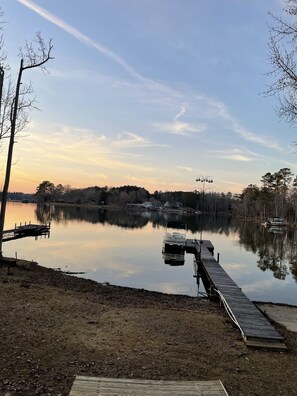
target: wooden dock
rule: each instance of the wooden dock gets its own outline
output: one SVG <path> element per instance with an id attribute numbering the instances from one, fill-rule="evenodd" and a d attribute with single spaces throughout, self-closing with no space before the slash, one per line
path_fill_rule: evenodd
<path id="1" fill-rule="evenodd" d="M 69 396 L 121 396 L 125 395 L 134 396 L 146 396 L 150 395 L 167 396 L 179 396 L 183 395 L 188 396 L 229 396 L 221 381 L 217 380 L 213 381 L 168 381 L 146 380 L 107 378 L 101 378 L 80 376 L 76 376 L 72 387 Z"/>
<path id="2" fill-rule="evenodd" d="M 197 240 L 187 240 L 186 247 L 186 252 L 195 254 L 206 290 L 209 295 L 215 295 L 219 297 L 231 319 L 239 328 L 243 338 L 247 345 L 251 347 L 267 348 L 272 349 L 283 350 L 287 349 L 283 338 L 275 329 L 258 308 L 254 305 L 225 271 L 213 256 L 213 246 L 210 241 L 204 241 L 200 244 Z"/>
<path id="3" fill-rule="evenodd" d="M 30 237 L 35 236 L 33 237 L 43 236 L 41 235 L 49 236 L 50 230 L 50 224 L 34 224 L 28 223 L 30 224 L 19 225 L 19 226 L 15 225 L 15 228 L 3 231 L 3 242 L 5 242 L 9 241 L 26 237 Z"/>

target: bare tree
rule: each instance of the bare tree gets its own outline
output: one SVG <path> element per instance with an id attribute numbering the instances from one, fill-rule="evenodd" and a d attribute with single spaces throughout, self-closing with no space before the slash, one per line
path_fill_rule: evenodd
<path id="1" fill-rule="evenodd" d="M 273 69 L 268 73 L 274 80 L 264 94 L 276 96 L 279 100 L 279 105 L 277 109 L 278 115 L 290 123 L 295 124 L 297 120 L 297 66 L 296 62 L 297 40 L 297 0 L 284 0 L 284 16 L 276 16 L 269 12 L 274 24 L 269 27 L 270 37 L 269 44 L 269 59 Z"/>
<path id="2" fill-rule="evenodd" d="M 9 96 L 11 96 L 11 90 L 12 86 L 10 76 L 6 77 L 7 83 L 7 87 L 5 87 L 5 75 L 9 72 L 10 68 L 6 61 L 7 59 L 6 54 L 4 50 L 4 37 L 2 31 L 2 26 L 0 26 L 0 32 L 1 30 L 0 39 L 0 146 L 3 138 L 7 137 L 9 133 L 9 129 L 7 129 L 7 119 L 9 119 L 8 112 L 8 103 L 12 101 L 9 100 Z M 4 14 L 0 7 L 0 18 L 3 18 Z"/>
<path id="3" fill-rule="evenodd" d="M 24 50 L 20 49 L 20 62 L 16 84 L 14 90 L 12 90 L 12 83 L 9 79 L 5 97 L 1 96 L 1 101 L 4 105 L 2 112 L 1 126 L 5 134 L 9 131 L 9 141 L 5 177 L 2 194 L 0 217 L 0 256 L 2 256 L 2 251 L 3 233 L 6 209 L 7 198 L 10 179 L 14 145 L 17 132 L 21 132 L 28 123 L 28 116 L 29 112 L 34 106 L 34 99 L 31 99 L 29 94 L 33 92 L 31 82 L 27 85 L 22 83 L 23 73 L 27 70 L 36 68 L 40 68 L 44 71 L 46 71 L 45 65 L 49 60 L 54 58 L 51 55 L 53 49 L 52 38 L 46 43 L 38 32 L 33 43 L 26 42 Z M 0 79 L 1 77 L 1 67 L 0 65 Z"/>

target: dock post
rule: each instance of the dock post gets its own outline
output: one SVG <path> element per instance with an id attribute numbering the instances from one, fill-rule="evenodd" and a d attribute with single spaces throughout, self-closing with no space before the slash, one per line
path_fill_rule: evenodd
<path id="1" fill-rule="evenodd" d="M 219 264 L 220 253 L 217 253 L 217 261 Z"/>

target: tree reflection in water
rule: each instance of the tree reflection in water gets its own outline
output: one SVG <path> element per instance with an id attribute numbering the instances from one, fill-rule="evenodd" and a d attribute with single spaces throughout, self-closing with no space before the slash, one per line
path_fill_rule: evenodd
<path id="1" fill-rule="evenodd" d="M 259 258 L 257 262 L 259 268 L 263 271 L 269 270 L 273 272 L 274 277 L 281 280 L 285 280 L 290 271 L 295 281 L 297 281 L 297 256 L 296 229 L 286 228 L 282 230 L 275 230 L 271 232 L 261 224 L 250 222 L 241 222 L 239 230 L 239 244 L 243 246 L 246 250 L 251 251 L 256 254 Z"/>
<path id="2" fill-rule="evenodd" d="M 125 210 L 106 210 L 102 208 L 89 207 L 54 205 L 38 205 L 36 208 L 35 213 L 38 220 L 42 223 L 47 223 L 54 220 L 57 223 L 61 223 L 66 224 L 71 221 L 86 222 L 94 224 L 99 223 L 103 225 L 107 224 L 110 225 L 114 225 L 125 228 L 142 228 L 149 222 L 148 218 L 141 216 L 136 212 L 129 212 Z"/>
<path id="3" fill-rule="evenodd" d="M 291 272 L 293 278 L 297 283 L 297 256 L 296 229 L 286 228 L 280 233 L 270 233 L 263 225 L 249 221 L 249 222 L 232 218 L 227 216 L 206 216 L 204 217 L 203 232 L 222 234 L 227 236 L 234 235 L 238 235 L 238 244 L 258 256 L 257 264 L 259 269 L 263 271 L 271 271 L 274 277 L 281 280 L 285 280 L 287 275 Z M 200 233 L 202 225 L 200 215 L 170 214 L 157 211 L 146 211 L 135 208 L 128 208 L 116 209 L 74 206 L 52 205 L 41 205 L 36 207 L 35 212 L 37 219 L 42 223 L 47 223 L 51 221 L 66 224 L 72 221 L 96 223 L 132 229 L 145 227 L 150 221 L 154 228 L 165 227 L 167 221 L 180 221 L 187 224 L 187 229 L 194 234 Z"/>

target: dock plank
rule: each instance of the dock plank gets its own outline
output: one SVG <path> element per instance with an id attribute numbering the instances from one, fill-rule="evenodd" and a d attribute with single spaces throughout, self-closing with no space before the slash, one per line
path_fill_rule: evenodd
<path id="1" fill-rule="evenodd" d="M 228 393 L 220 380 L 208 381 L 172 381 L 150 380 L 146 380 L 128 379 L 76 376 L 72 387 L 69 396 L 117 396 L 122 395 L 139 396 L 154 395 L 167 396 L 171 395 L 200 396 L 228 396 Z"/>

